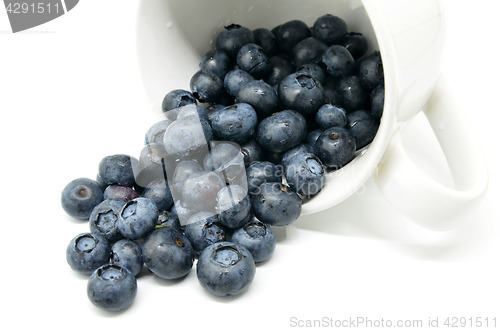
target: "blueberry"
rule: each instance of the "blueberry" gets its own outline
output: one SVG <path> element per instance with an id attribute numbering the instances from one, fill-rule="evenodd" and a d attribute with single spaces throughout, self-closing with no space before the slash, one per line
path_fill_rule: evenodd
<path id="1" fill-rule="evenodd" d="M 66 255 L 67 263 L 70 265 L 71 269 L 81 274 L 88 275 L 92 274 L 92 272 L 101 266 L 109 262 L 111 250 L 110 244 L 105 239 L 89 233 L 82 233 L 75 237 L 67 246 Z"/>
<path id="2" fill-rule="evenodd" d="M 224 88 L 224 84 L 222 79 L 211 71 L 204 70 L 200 70 L 191 77 L 190 84 L 190 88 L 192 92 L 194 97 L 199 101 L 203 103 L 208 102 L 217 102 L 222 95 Z"/>
<path id="3" fill-rule="evenodd" d="M 270 226 L 254 218 L 253 220 L 244 225 L 244 226 L 233 232 L 231 242 L 243 246 L 248 249 L 251 253 L 255 262 L 256 263 L 260 263 L 269 259 L 275 250 L 276 242 L 275 236 Z"/>
<path id="4" fill-rule="evenodd" d="M 162 109 L 167 116 L 169 111 L 189 104 L 197 104 L 197 100 L 191 92 L 181 89 L 177 89 L 171 91 L 166 94 L 162 102 Z M 176 117 L 172 118 L 168 118 L 175 121 Z"/>
<path id="5" fill-rule="evenodd" d="M 230 59 L 224 51 L 216 49 L 213 49 L 204 54 L 199 65 L 201 70 L 207 70 L 212 72 L 218 76 L 219 76 L 222 80 L 229 70 L 230 64 Z"/>
<path id="6" fill-rule="evenodd" d="M 292 190 L 287 186 L 280 183 L 272 182 L 263 183 L 256 192 L 256 193 L 250 196 L 253 211 L 256 217 L 263 222 L 275 226 L 285 226 L 294 222 L 300 215 L 302 208 L 302 201 L 295 191 Z"/>
<path id="7" fill-rule="evenodd" d="M 305 143 L 301 143 L 295 147 L 285 152 L 283 155 L 281 163 L 281 164 L 284 170 L 287 166 L 291 158 L 298 154 L 303 153 L 313 153 L 313 149 L 314 150 L 312 146 L 315 146 Z"/>
<path id="8" fill-rule="evenodd" d="M 70 216 L 77 219 L 84 220 L 88 219 L 94 207 L 98 205 L 103 199 L 103 190 L 101 185 L 96 181 L 86 178 L 79 178 L 72 181 L 66 185 L 61 194 L 61 204 L 65 212 Z"/>
<path id="9" fill-rule="evenodd" d="M 325 71 L 321 68 L 321 66 L 315 63 L 307 63 L 297 67 L 295 71 L 297 73 L 304 74 L 308 75 L 312 77 L 317 81 L 321 83 L 324 89 L 324 84 L 326 79 L 326 75 Z"/>
<path id="10" fill-rule="evenodd" d="M 278 152 L 272 151 L 267 150 L 265 153 L 265 157 L 264 157 L 263 161 L 267 161 L 272 163 L 276 165 L 280 168 L 281 168 L 281 163 L 283 156 L 285 152 L 283 151 Z"/>
<path id="11" fill-rule="evenodd" d="M 307 133 L 307 124 L 305 118 L 298 111 L 290 110 L 284 110 L 262 120 L 258 125 L 256 139 L 259 144 L 264 148 L 270 151 L 277 152 L 283 152 L 299 144 L 305 137 Z"/>
<path id="12" fill-rule="evenodd" d="M 260 46 L 269 57 L 273 56 L 277 53 L 278 49 L 276 38 L 274 34 L 270 30 L 263 28 L 259 28 L 252 31 L 255 39 L 255 43 Z"/>
<path id="13" fill-rule="evenodd" d="M 194 258 L 194 252 L 191 244 L 187 238 L 180 232 L 173 228 L 163 227 L 155 230 L 148 235 L 143 243 L 142 252 L 143 261 L 151 272 L 157 276 L 164 279 L 177 279 L 183 277 L 188 274 L 192 267 Z"/>
<path id="14" fill-rule="evenodd" d="M 264 79 L 269 85 L 273 86 L 280 83 L 283 78 L 294 72 L 294 67 L 289 60 L 283 57 L 279 56 L 273 56 L 269 58 L 270 70 L 268 76 Z"/>
<path id="15" fill-rule="evenodd" d="M 223 51 L 231 58 L 236 58 L 238 52 L 243 45 L 250 43 L 255 43 L 254 35 L 251 30 L 247 28 L 237 24 L 232 24 L 227 26 L 221 31 L 217 37 L 216 42 L 216 48 Z"/>
<path id="16" fill-rule="evenodd" d="M 187 208 L 193 211 L 207 211 L 211 212 L 215 211 L 217 193 L 226 185 L 219 175 L 212 171 L 202 171 L 190 175 L 183 186 L 182 194 L 182 198 Z"/>
<path id="17" fill-rule="evenodd" d="M 347 123 L 346 127 L 355 139 L 356 141 L 356 148 L 360 149 L 371 143 L 375 136 L 377 132 L 379 126 L 379 122 L 369 111 L 365 110 L 358 110 L 347 115 Z"/>
<path id="18" fill-rule="evenodd" d="M 250 139 L 245 142 L 246 143 L 240 144 L 241 153 L 243 154 L 245 167 L 248 168 L 249 166 L 255 162 L 259 161 L 263 158 L 263 154 L 264 154 L 261 146 L 257 143 L 255 139 Z"/>
<path id="19" fill-rule="evenodd" d="M 103 200 L 121 200 L 125 202 L 127 202 L 138 197 L 139 197 L 139 195 L 135 190 L 128 186 L 110 185 L 105 190 L 103 196 Z"/>
<path id="20" fill-rule="evenodd" d="M 237 185 L 228 185 L 220 190 L 217 195 L 217 210 L 220 216 L 220 223 L 225 226 L 231 229 L 239 228 L 249 221 L 251 214 L 251 208 L 250 199 L 247 193 L 247 190 Z"/>
<path id="21" fill-rule="evenodd" d="M 362 87 L 361 80 L 358 76 L 348 76 L 341 79 L 337 88 L 337 92 L 338 92 L 342 99 L 342 108 L 344 108 L 347 113 L 357 110 L 365 108 L 365 106 L 369 100 L 367 91 Z"/>
<path id="22" fill-rule="evenodd" d="M 360 76 L 362 86 L 367 89 L 370 90 L 374 89 L 377 86 L 384 83 L 384 77 L 383 66 L 381 56 L 379 51 L 374 51 L 369 55 L 362 59 L 359 68 L 359 78 Z"/>
<path id="23" fill-rule="evenodd" d="M 197 118 L 203 119 L 207 121 L 208 121 L 208 111 L 198 105 L 191 104 L 193 105 L 187 105 L 180 108 L 178 112 L 177 119 L 178 120 L 186 117 L 193 116 Z"/>
<path id="24" fill-rule="evenodd" d="M 126 202 L 119 200 L 105 200 L 95 207 L 92 212 L 89 219 L 90 230 L 95 236 L 102 237 L 111 243 L 115 242 L 123 238 L 118 228 L 117 220 L 122 209 Z"/>
<path id="25" fill-rule="evenodd" d="M 228 183 L 240 176 L 245 170 L 243 162 L 243 157 L 238 146 L 238 145 L 227 142 L 211 142 L 212 147 L 210 152 L 205 156 L 203 164 L 205 171 L 215 171 L 224 181 Z"/>
<path id="26" fill-rule="evenodd" d="M 191 159 L 207 151 L 207 142 L 211 140 L 213 136 L 211 126 L 206 120 L 197 118 L 191 116 L 177 120 L 170 125 L 165 132 L 163 141 L 166 152 L 170 155 L 182 159 Z"/>
<path id="27" fill-rule="evenodd" d="M 250 82 L 254 80 L 253 76 L 247 72 L 241 69 L 230 70 L 225 76 L 224 79 L 224 86 L 226 91 L 232 96 L 236 97 L 241 87 Z"/>
<path id="28" fill-rule="evenodd" d="M 305 64 L 312 63 L 317 63 L 322 60 L 322 56 L 325 51 L 328 47 L 324 42 L 315 38 L 311 37 L 302 40 L 295 45 L 292 51 L 292 63 L 295 67 L 299 67 Z"/>
<path id="29" fill-rule="evenodd" d="M 293 20 L 285 23 L 281 25 L 276 34 L 276 39 L 280 50 L 286 53 L 290 53 L 298 42 L 311 36 L 311 32 L 308 26 L 303 21 L 297 20 Z"/>
<path id="30" fill-rule="evenodd" d="M 324 104 L 326 105 L 321 106 L 315 116 L 316 121 L 319 126 L 324 129 L 327 129 L 334 126 L 345 127 L 346 123 L 346 113 L 344 109 L 340 107 L 329 104 Z"/>
<path id="31" fill-rule="evenodd" d="M 341 78 L 353 74 L 355 69 L 355 62 L 353 57 L 345 47 L 338 45 L 332 45 L 325 50 L 322 57 L 322 62 L 326 67 L 327 72 L 331 75 L 336 78 Z"/>
<path id="32" fill-rule="evenodd" d="M 280 83 L 278 89 L 278 97 L 284 109 L 290 109 L 295 110 L 304 115 L 312 113 L 318 110 L 319 107 L 323 104 L 324 98 L 324 91 L 322 85 L 311 76 L 306 74 L 298 73 L 292 73 L 284 78 Z"/>
<path id="33" fill-rule="evenodd" d="M 173 197 L 169 186 L 167 181 L 163 178 L 158 178 L 147 185 L 147 186 L 142 193 L 141 196 L 150 200 L 156 205 L 158 209 L 169 210 L 173 204 Z"/>
<path id="34" fill-rule="evenodd" d="M 311 147 L 314 151 L 314 146 L 316 142 L 319 137 L 324 131 L 325 129 L 320 128 L 309 132 L 307 135 L 305 140 L 306 144 L 307 145 L 311 146 Z M 313 151 L 312 153 L 314 153 Z"/>
<path id="35" fill-rule="evenodd" d="M 140 197 L 126 203 L 123 207 L 119 215 L 117 223 L 118 223 L 118 228 L 123 237 L 134 240 L 142 238 L 154 229 L 159 215 L 158 209 L 154 202 L 146 198 Z"/>
<path id="36" fill-rule="evenodd" d="M 145 145 L 147 145 L 151 143 L 163 143 L 163 138 L 165 131 L 168 127 L 173 121 L 166 119 L 167 120 L 160 121 L 153 124 L 147 131 L 145 135 Z"/>
<path id="37" fill-rule="evenodd" d="M 272 114 L 276 111 L 279 101 L 278 97 L 272 86 L 261 80 L 254 80 L 242 86 L 238 92 L 236 98 L 236 103 L 246 103 L 252 106 L 260 118 L 266 117 Z"/>
<path id="38" fill-rule="evenodd" d="M 192 245 L 193 249 L 196 253 L 200 253 L 204 249 L 212 244 L 226 240 L 226 231 L 222 225 L 218 223 L 219 219 L 218 215 L 203 211 L 192 215 L 189 219 L 184 227 L 185 231 L 185 235 Z"/>
<path id="39" fill-rule="evenodd" d="M 141 194 L 146 186 L 153 181 L 159 178 L 164 178 L 164 171 L 172 167 L 175 167 L 176 163 L 175 159 L 166 152 L 164 144 L 152 143 L 143 147 L 139 156 L 139 160 L 138 171 L 136 171 L 136 189 L 137 185 L 141 187 L 140 194 Z"/>
<path id="40" fill-rule="evenodd" d="M 326 14 L 318 18 L 313 25 L 312 30 L 312 36 L 321 40 L 330 46 L 331 45 L 339 43 L 344 37 L 347 33 L 347 26 L 346 22 L 342 19 L 336 16 L 330 14 Z"/>
<path id="41" fill-rule="evenodd" d="M 383 84 L 381 84 L 374 88 L 371 92 L 370 97 L 371 111 L 374 117 L 380 120 L 382 116 L 384 106 L 385 88 Z"/>
<path id="42" fill-rule="evenodd" d="M 333 87 L 326 85 L 327 86 L 323 86 L 324 92 L 324 104 L 330 104 L 338 106 L 342 106 L 342 98 L 340 95 Z"/>
<path id="43" fill-rule="evenodd" d="M 111 248 L 111 263 L 127 269 L 136 277 L 141 271 L 143 266 L 142 254 L 142 250 L 139 244 L 129 239 L 123 239 L 116 242 Z"/>
<path id="44" fill-rule="evenodd" d="M 109 185 L 113 185 L 132 186 L 135 182 L 134 170 L 138 164 L 138 160 L 130 156 L 122 154 L 117 154 L 104 157 L 100 162 L 98 167 L 98 171 L 99 175 L 105 184 Z"/>
<path id="45" fill-rule="evenodd" d="M 265 77 L 268 73 L 271 67 L 268 62 L 268 57 L 260 46 L 256 44 L 251 43 L 242 46 L 239 51 L 236 58 L 237 63 L 240 68 L 245 71 L 251 74 L 254 78 L 259 79 Z"/>
<path id="46" fill-rule="evenodd" d="M 172 206 L 171 213 L 172 213 L 178 217 L 181 227 L 182 227 L 186 224 L 188 220 L 193 214 L 197 212 L 198 211 L 191 210 L 186 207 L 185 203 L 181 200 L 176 200 L 173 207 Z"/>
<path id="47" fill-rule="evenodd" d="M 104 310 L 115 312 L 123 310 L 131 305 L 136 296 L 137 290 L 137 284 L 134 275 L 127 269 L 114 264 L 106 264 L 93 272 L 87 283 L 87 294 L 90 301 L 97 307 Z"/>
<path id="48" fill-rule="evenodd" d="M 207 115 L 209 123 L 210 122 L 212 118 L 217 112 L 217 111 L 226 107 L 226 105 L 220 104 L 214 104 L 206 107 L 206 110 L 205 108 Z"/>
<path id="49" fill-rule="evenodd" d="M 323 187 L 326 181 L 326 173 L 323 164 L 317 156 L 311 153 L 299 153 L 291 158 L 287 163 L 285 170 L 285 175 L 287 183 L 293 190 L 302 196 L 310 197 L 318 193 Z"/>
<path id="50" fill-rule="evenodd" d="M 185 160 L 179 162 L 176 167 L 173 176 L 170 181 L 174 184 L 171 187 L 175 189 L 177 194 L 182 194 L 182 189 L 187 178 L 192 174 L 203 170 L 202 166 L 197 162 L 193 160 Z"/>
<path id="51" fill-rule="evenodd" d="M 338 169 L 344 166 L 351 161 L 354 157 L 356 149 L 356 142 L 354 138 L 347 129 L 339 127 L 333 127 L 324 131 L 319 137 L 314 147 L 314 152 L 322 162 L 326 166 L 334 169 Z"/>
<path id="52" fill-rule="evenodd" d="M 204 249 L 198 258 L 197 267 L 197 277 L 201 286 L 214 295 L 223 297 L 233 296 L 241 293 L 249 287 L 253 280 L 256 268 L 254 260 L 250 251 L 243 246 L 228 242 L 219 242 L 211 245 Z"/>
<path id="53" fill-rule="evenodd" d="M 217 112 L 217 114 L 213 117 L 211 122 L 212 130 L 219 139 L 240 144 L 246 141 L 254 134 L 258 120 L 257 115 L 253 107 L 245 103 L 239 103 L 228 107 L 227 107 Z"/>
<path id="54" fill-rule="evenodd" d="M 181 231 L 182 228 L 180 222 L 178 215 L 173 211 L 159 210 L 159 215 L 157 223 L 155 228 L 164 227 L 171 227 Z"/>
<path id="55" fill-rule="evenodd" d="M 268 161 L 260 161 L 262 162 L 257 162 L 248 167 L 246 170 L 248 186 L 248 192 L 251 194 L 259 190 L 260 185 L 267 182 L 276 182 L 281 183 L 282 179 L 282 174 L 280 169 L 274 164 Z"/>
<path id="56" fill-rule="evenodd" d="M 368 49 L 368 42 L 364 35 L 360 33 L 355 32 L 351 32 L 346 34 L 340 43 L 340 45 L 344 46 L 351 54 L 355 60 L 360 58 L 365 55 Z"/>
<path id="57" fill-rule="evenodd" d="M 282 26 L 280 25 L 279 25 L 275 26 L 275 27 L 271 29 L 271 34 L 272 32 L 274 36 L 276 36 L 278 31 L 280 30 L 278 29 Z"/>

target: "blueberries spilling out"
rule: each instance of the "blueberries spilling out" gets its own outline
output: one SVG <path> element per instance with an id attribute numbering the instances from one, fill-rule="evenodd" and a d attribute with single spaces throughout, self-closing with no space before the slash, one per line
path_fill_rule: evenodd
<path id="1" fill-rule="evenodd" d="M 328 14 L 317 19 L 311 27 L 299 20 L 288 21 L 271 30 L 260 28 L 252 31 L 238 24 L 227 25 L 218 36 L 215 49 L 209 51 L 201 58 L 199 71 L 191 75 L 190 90 L 177 89 L 166 93 L 162 103 L 165 120 L 155 123 L 145 132 L 144 147 L 137 158 L 121 154 L 105 156 L 98 165 L 96 179 L 80 178 L 71 181 L 62 191 L 61 204 L 67 214 L 77 219 L 89 221 L 89 231 L 73 238 L 67 247 L 67 262 L 74 271 L 90 276 L 87 289 L 89 299 L 95 306 L 110 311 L 120 311 L 131 305 L 137 291 L 136 277 L 149 273 L 164 279 L 179 279 L 185 277 L 195 264 L 198 281 L 206 291 L 217 296 L 233 296 L 244 292 L 251 284 L 258 265 L 270 259 L 276 247 L 273 227 L 290 225 L 300 216 L 303 202 L 314 198 L 326 184 L 328 174 L 345 166 L 373 141 L 383 116 L 384 94 L 384 77 L 381 57 L 378 50 L 368 54 L 369 44 L 360 32 L 349 32 L 345 20 Z"/>

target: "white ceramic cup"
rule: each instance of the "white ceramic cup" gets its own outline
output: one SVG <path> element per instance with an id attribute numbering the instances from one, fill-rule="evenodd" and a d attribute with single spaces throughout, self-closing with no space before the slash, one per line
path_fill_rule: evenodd
<path id="1" fill-rule="evenodd" d="M 161 115 L 161 102 L 166 93 L 174 89 L 189 89 L 189 79 L 198 70 L 201 56 L 214 47 L 217 35 L 228 24 L 237 23 L 252 30 L 261 27 L 270 29 L 289 20 L 299 19 L 311 26 L 317 18 L 327 13 L 341 17 L 346 21 L 349 31 L 361 32 L 369 40 L 369 52 L 379 48 L 382 57 L 385 80 L 385 102 L 383 115 L 377 135 L 369 147 L 344 168 L 328 174 L 327 184 L 318 195 L 303 204 L 302 214 L 310 214 L 324 210 L 341 202 L 359 189 L 368 178 L 372 177 L 384 196 L 398 211 L 411 220 L 429 229 L 444 230 L 456 227 L 473 212 L 483 198 L 488 186 L 488 172 L 483 154 L 460 106 L 450 92 L 439 71 L 445 36 L 442 7 L 438 0 L 254 0 L 199 0 L 195 1 L 165 0 L 141 0 L 137 20 L 137 48 L 139 64 L 147 97 L 157 113 Z M 447 159 L 456 187 L 448 188 L 438 183 L 419 170 L 407 156 L 401 143 L 401 133 L 418 111 L 424 111 Z"/>

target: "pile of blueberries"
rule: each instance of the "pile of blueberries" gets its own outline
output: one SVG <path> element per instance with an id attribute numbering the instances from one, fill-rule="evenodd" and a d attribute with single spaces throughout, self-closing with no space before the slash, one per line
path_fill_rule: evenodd
<path id="1" fill-rule="evenodd" d="M 164 279 L 178 279 L 187 276 L 196 260 L 198 282 L 209 292 L 218 296 L 233 296 L 245 291 L 253 281 L 256 266 L 270 258 L 277 244 L 271 226 L 288 226 L 300 216 L 303 200 L 312 198 L 324 187 L 327 173 L 342 168 L 351 161 L 359 150 L 368 146 L 375 137 L 382 114 L 384 99 L 384 79 L 381 57 L 377 50 L 368 55 L 368 42 L 362 34 L 348 31 L 345 21 L 338 17 L 328 14 L 318 18 L 311 28 L 299 20 L 289 21 L 271 30 L 261 28 L 253 31 L 236 24 L 228 25 L 218 36 L 215 48 L 202 57 L 199 71 L 192 76 L 189 91 L 178 89 L 166 94 L 162 106 L 166 119 L 152 125 L 146 133 L 144 147 L 138 158 L 120 154 L 106 156 L 99 162 L 97 179 L 77 178 L 64 187 L 61 198 L 62 207 L 72 217 L 89 221 L 90 231 L 76 236 L 67 247 L 67 262 L 74 271 L 90 276 L 86 290 L 90 301 L 99 308 L 111 311 L 123 310 L 131 304 L 137 292 L 136 277 L 145 265 L 151 273 Z"/>

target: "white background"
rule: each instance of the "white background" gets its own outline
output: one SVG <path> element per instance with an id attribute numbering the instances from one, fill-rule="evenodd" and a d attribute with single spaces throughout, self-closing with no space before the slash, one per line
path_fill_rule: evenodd
<path id="1" fill-rule="evenodd" d="M 0 10 L 0 87 L 2 175 L 0 226 L 1 269 L 2 329 L 40 328 L 80 330 L 105 329 L 167 330 L 196 327 L 200 329 L 289 329 L 293 317 L 302 320 L 329 318 L 340 320 L 362 317 L 374 320 L 422 320 L 425 326 L 430 318 L 444 322 L 446 317 L 484 318 L 495 319 L 500 328 L 500 282 L 499 167 L 498 154 L 500 75 L 498 38 L 500 3 L 496 0 L 444 1 L 448 30 L 442 70 L 467 114 L 484 151 L 490 171 L 490 189 L 479 210 L 463 227 L 447 232 L 435 232 L 422 229 L 398 214 L 382 197 L 371 181 L 366 182 L 364 194 L 356 195 L 325 213 L 300 219 L 292 236 L 287 236 L 284 229 L 277 229 L 278 245 L 272 260 L 258 267 L 253 285 L 243 295 L 228 300 L 212 297 L 198 285 L 194 269 L 181 281 L 165 281 L 144 273 L 138 279 L 138 294 L 132 306 L 120 314 L 110 314 L 95 308 L 86 297 L 87 278 L 74 273 L 65 262 L 65 248 L 73 237 L 88 230 L 88 223 L 70 219 L 60 207 L 60 192 L 69 181 L 79 177 L 95 177 L 99 161 L 106 155 L 125 153 L 139 156 L 145 131 L 151 124 L 150 106 L 144 96 L 135 56 L 134 30 L 137 1 L 85 0 L 63 17 L 22 33 L 12 35 L 5 11 Z M 408 153 L 427 173 L 445 183 L 452 183 L 444 160 L 423 117 L 419 115 L 406 134 L 405 140 Z"/>

